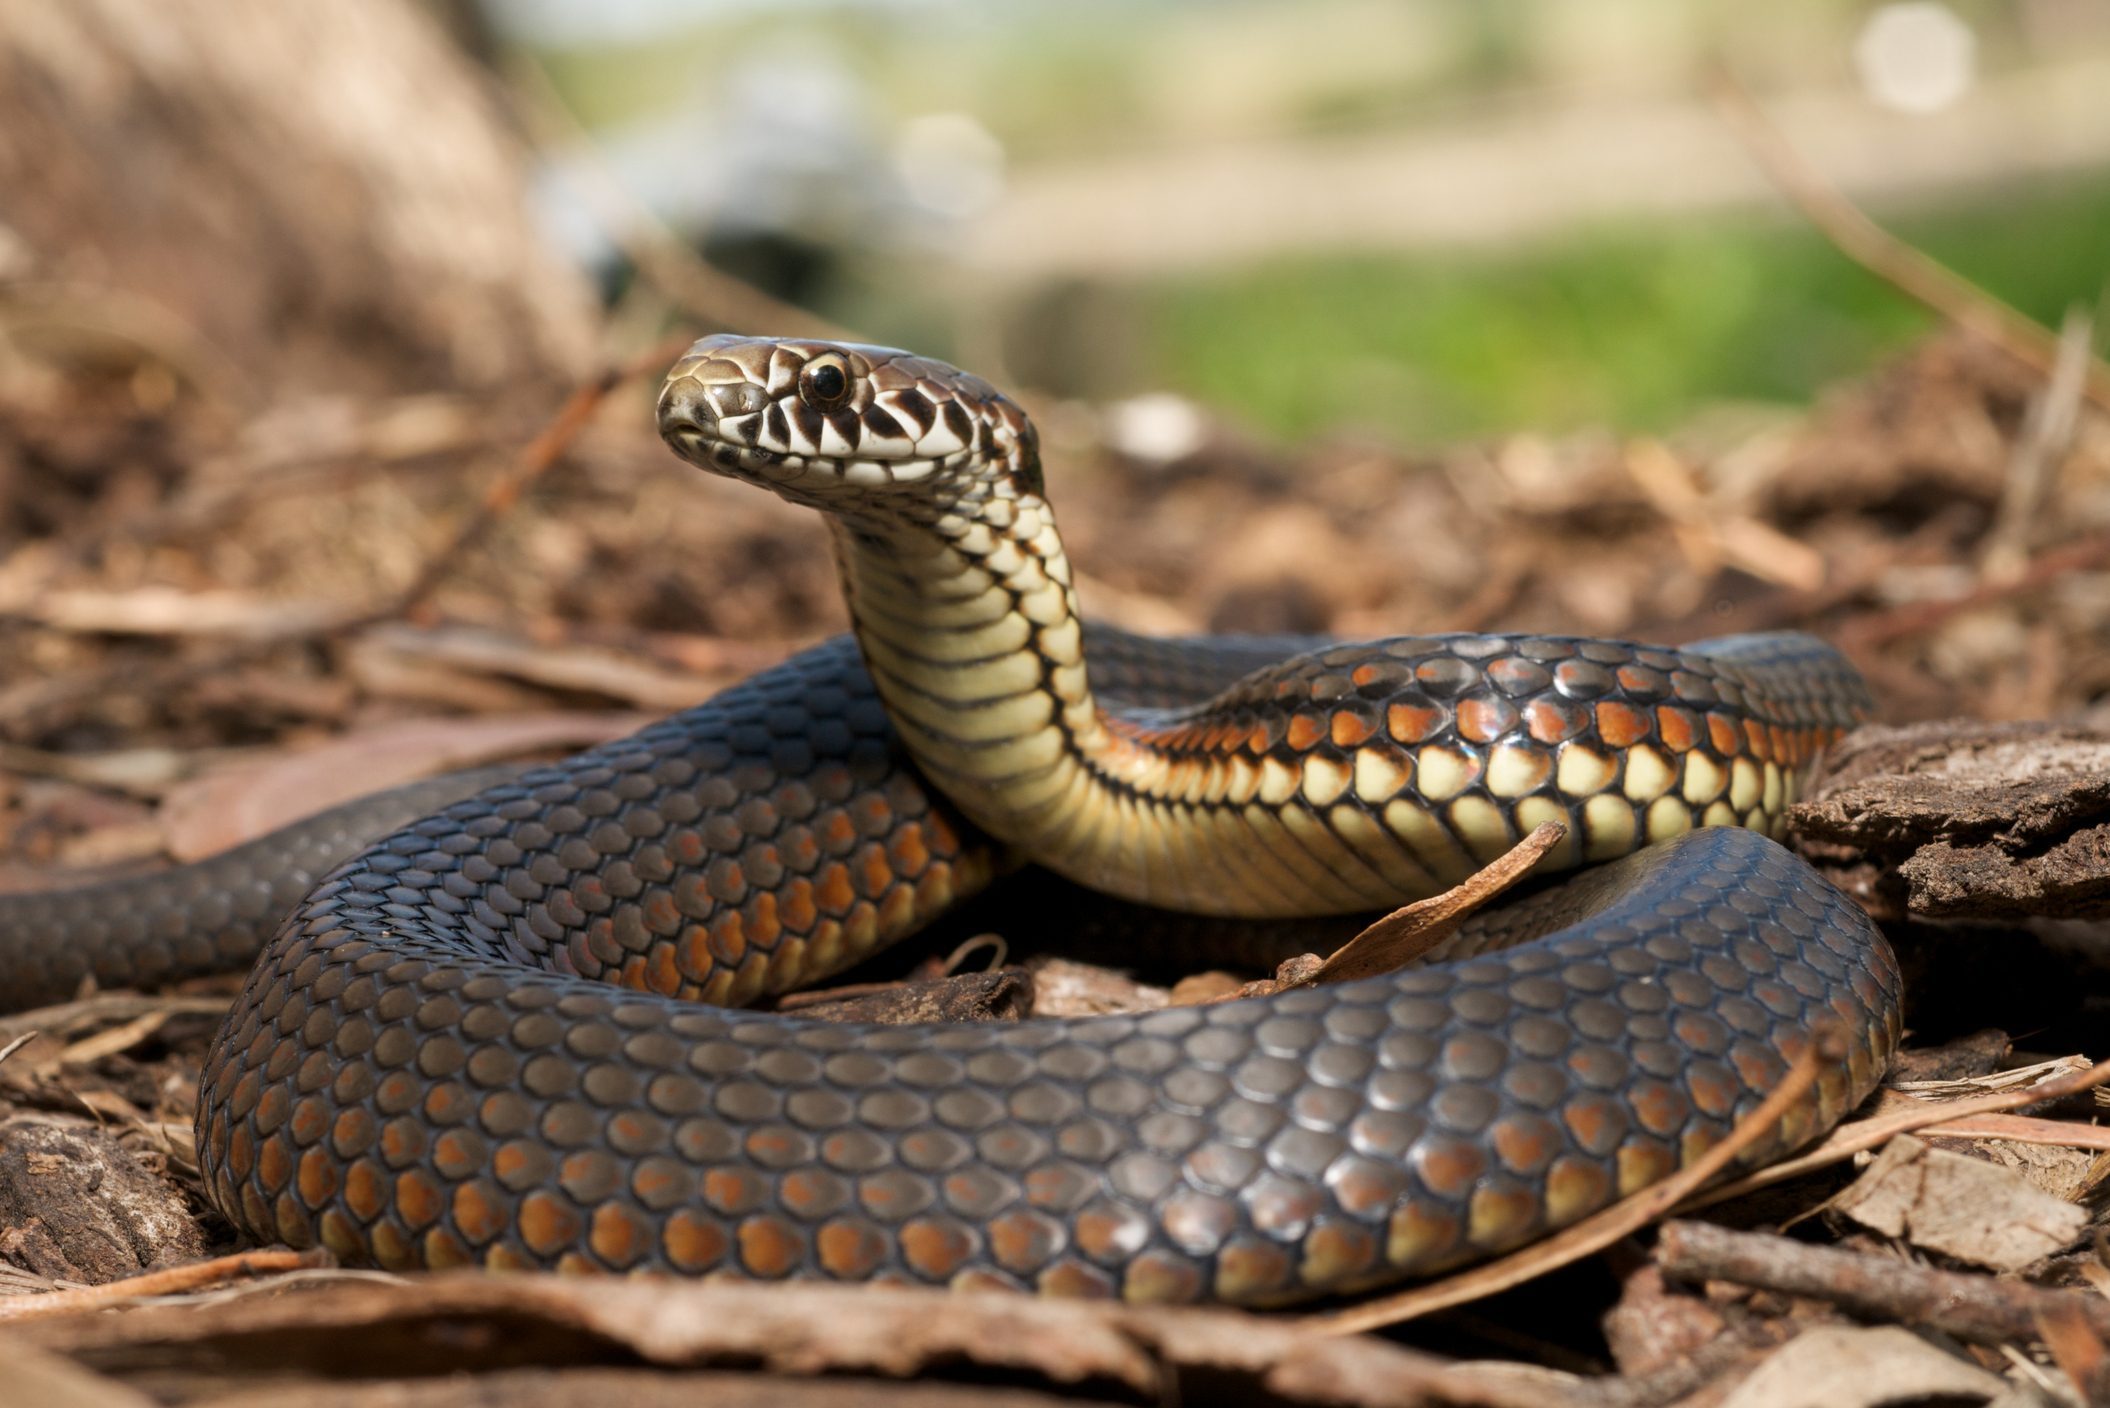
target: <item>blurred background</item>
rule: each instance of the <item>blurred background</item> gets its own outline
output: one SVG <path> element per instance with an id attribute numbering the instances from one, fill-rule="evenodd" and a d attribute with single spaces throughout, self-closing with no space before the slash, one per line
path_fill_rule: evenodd
<path id="1" fill-rule="evenodd" d="M 531 65 L 584 143 L 540 169 L 537 208 L 568 251 L 619 293 L 626 277 L 622 201 L 700 245 L 718 266 L 881 339 L 1000 365 L 1035 387 L 1070 396 L 1173 388 L 1283 437 L 1353 425 L 1421 441 L 1513 428 L 1664 427 L 1715 401 L 1798 402 L 1928 329 L 1929 317 L 1841 260 L 1784 208 L 1704 97 L 1711 68 L 1730 65 L 1814 166 L 1927 250 L 2041 320 L 2097 295 L 2110 247 L 2110 8 L 2085 0 L 1668 6 L 1655 0 L 1310 0 L 1300 4 L 922 0 L 751 5 L 692 0 L 490 0 L 473 12 L 513 64 Z"/>
<path id="2" fill-rule="evenodd" d="M 1811 628 L 1841 641 L 1872 676 L 1891 716 L 2067 714 L 2110 698 L 2110 384 L 2094 325 L 2110 261 L 2110 9 L 2096 0 L 1786 0 L 1758 7 L 1634 0 L 1009 0 L 362 0 L 24 0 L 0 22 L 0 819 L 30 856 L 151 849 L 147 831 L 102 828 L 113 787 L 135 818 L 199 774 L 273 750 L 421 718 L 682 706 L 843 624 L 818 525 L 776 501 L 681 468 L 652 434 L 649 397 L 682 340 L 713 330 L 842 332 L 952 358 L 1016 392 L 1037 418 L 1087 611 L 1148 631 L 1546 629 L 1680 641 L 1739 629 Z"/>

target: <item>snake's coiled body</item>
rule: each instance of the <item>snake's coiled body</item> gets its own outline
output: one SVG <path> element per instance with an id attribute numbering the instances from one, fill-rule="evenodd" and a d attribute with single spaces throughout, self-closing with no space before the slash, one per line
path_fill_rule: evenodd
<path id="1" fill-rule="evenodd" d="M 247 1231 L 387 1267 L 470 1265 L 903 1280 L 1171 1300 L 1282 1301 L 1431 1271 L 1519 1244 L 1662 1176 L 1711 1145 L 1775 1083 L 1821 1021 L 1843 1023 L 1853 1051 L 1753 1158 L 1812 1136 L 1873 1087 L 1899 1034 L 1898 977 L 1886 946 L 1857 909 L 1764 835 L 1697 822 L 1774 827 L 1800 764 L 1866 707 L 1857 679 L 1824 647 L 1800 637 L 1743 638 L 1675 651 L 1553 637 L 1435 636 L 1318 651 L 1238 682 L 1267 648 L 1082 635 L 1021 415 L 983 384 L 932 363 L 863 348 L 708 338 L 669 381 L 662 426 L 684 455 L 832 509 L 861 647 L 833 641 L 639 736 L 485 789 L 374 844 L 313 891 L 268 944 L 206 1065 L 197 1144 L 214 1200 Z M 1076 1022 L 876 1029 L 716 1009 L 838 969 L 984 886 L 1019 851 L 1116 894 L 1221 913 L 1339 912 L 1398 902 L 1455 878 L 1549 817 L 1571 825 L 1564 864 L 1630 855 L 1476 922 L 1428 967 L 1269 999 Z M 0 959 L 21 914 L 0 903 Z"/>

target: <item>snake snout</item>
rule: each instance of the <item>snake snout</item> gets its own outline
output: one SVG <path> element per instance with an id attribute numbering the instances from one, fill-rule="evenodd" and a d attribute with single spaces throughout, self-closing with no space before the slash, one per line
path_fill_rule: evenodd
<path id="1" fill-rule="evenodd" d="M 709 438 L 718 416 L 717 410 L 711 405 L 707 388 L 693 377 L 673 377 L 663 386 L 657 409 L 657 421 L 661 434 L 678 452 L 686 454 L 693 446 Z"/>
<path id="2" fill-rule="evenodd" d="M 683 457 L 707 468 L 723 468 L 724 454 L 714 454 L 714 448 L 727 449 L 736 438 L 751 441 L 753 436 L 735 437 L 726 422 L 760 415 L 769 405 L 765 389 L 747 380 L 708 380 L 696 375 L 671 376 L 662 390 L 657 413 L 661 436 Z"/>

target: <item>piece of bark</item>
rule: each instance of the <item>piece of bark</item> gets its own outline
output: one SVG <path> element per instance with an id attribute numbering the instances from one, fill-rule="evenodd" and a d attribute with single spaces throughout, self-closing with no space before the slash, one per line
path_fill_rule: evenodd
<path id="1" fill-rule="evenodd" d="M 202 1235 L 179 1193 L 168 1182 L 147 1170 L 127 1147 L 103 1129 L 79 1121 L 60 1122 L 43 1117 L 14 1119 L 0 1125 L 0 1260 L 55 1280 L 97 1283 L 134 1275 L 150 1267 L 197 1257 L 203 1253 Z"/>
<path id="2" fill-rule="evenodd" d="M 599 318 L 583 274 L 552 253 L 529 212 L 526 158 L 476 70 L 421 8 L 405 0 L 70 0 L 70 4 L 12 4 L 0 33 L 0 189 L 8 192 L 6 221 L 39 285 L 63 292 L 37 319 L 40 333 L 142 343 L 198 380 L 271 385 L 301 382 L 333 390 L 501 385 L 579 375 L 592 355 Z"/>
<path id="3" fill-rule="evenodd" d="M 1893 1139 L 1857 1180 L 1834 1199 L 1833 1208 L 1880 1234 L 1996 1271 L 2015 1271 L 2075 1244 L 2086 1229 L 2089 1217 L 2082 1208 L 2039 1190 L 2014 1170 L 1958 1153 L 1931 1147 L 1909 1135 Z"/>
<path id="4" fill-rule="evenodd" d="M 1940 919 L 2083 918 L 2110 915 L 2110 731 L 2083 725 L 1947 723 L 1859 729 L 1830 752 L 1805 801 L 1790 810 L 1789 824 L 1809 857 L 1883 919 L 1915 915 Z"/>

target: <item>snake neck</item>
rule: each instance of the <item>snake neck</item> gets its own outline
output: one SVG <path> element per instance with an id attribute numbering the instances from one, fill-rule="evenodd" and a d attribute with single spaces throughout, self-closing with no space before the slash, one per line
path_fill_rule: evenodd
<path id="1" fill-rule="evenodd" d="M 1143 859 L 1155 846 L 1122 843 L 1123 822 L 1133 831 L 1161 785 L 1164 763 L 1141 728 L 1102 709 L 1091 688 L 1071 568 L 1036 472 L 977 477 L 929 504 L 883 514 L 830 517 L 837 559 L 854 630 L 870 671 L 911 757 L 976 825 L 1083 884 L 1130 899 L 1195 908 Z M 1161 830 L 1169 818 L 1155 815 L 1148 826 Z"/>

